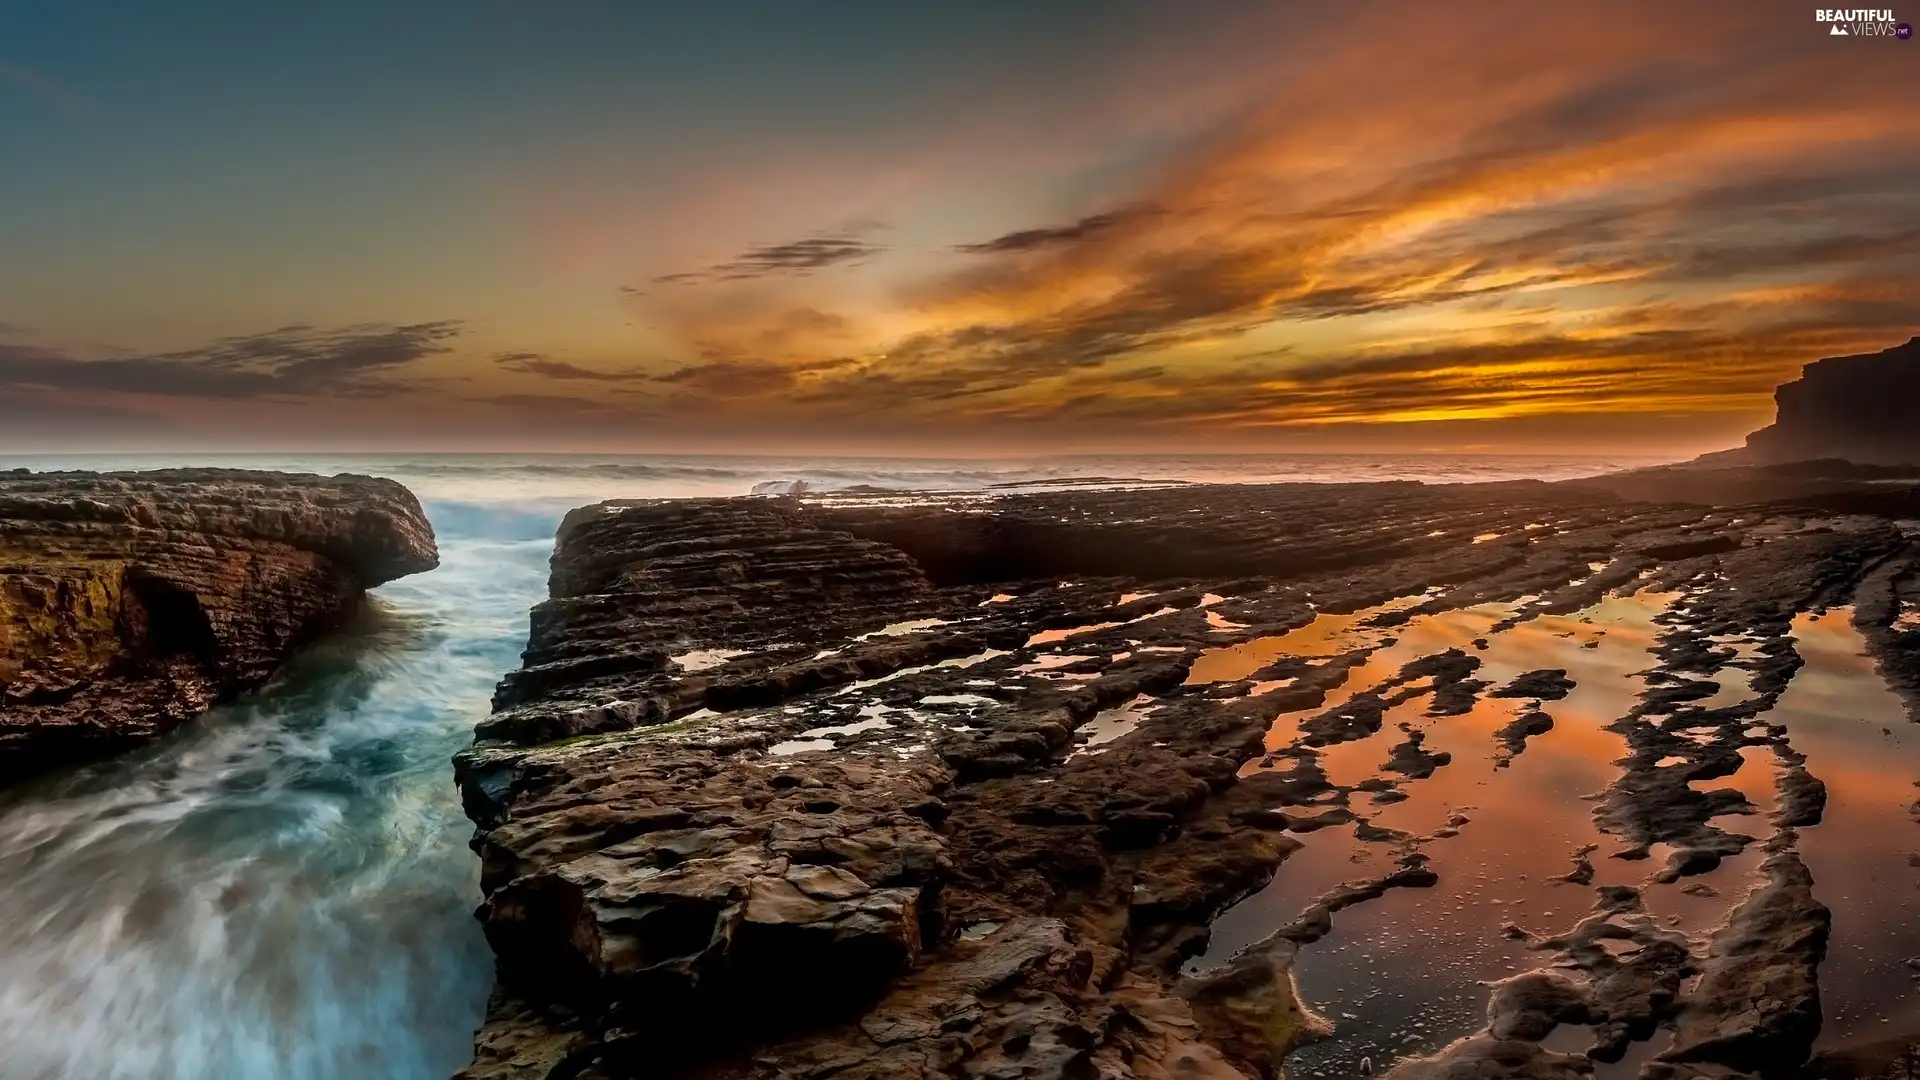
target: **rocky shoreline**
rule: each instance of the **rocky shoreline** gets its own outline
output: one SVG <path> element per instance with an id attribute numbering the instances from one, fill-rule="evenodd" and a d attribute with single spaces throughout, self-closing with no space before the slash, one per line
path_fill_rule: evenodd
<path id="1" fill-rule="evenodd" d="M 0 778 L 16 777 L 63 763 L 101 757 L 152 741 L 212 706 L 265 683 L 296 650 L 354 612 L 367 588 L 438 565 L 433 533 L 413 495 L 394 481 L 351 475 L 326 477 L 215 469 L 185 469 L 127 473 L 0 472 Z"/>
<path id="2" fill-rule="evenodd" d="M 1536 966 L 1490 982 L 1482 1030 L 1423 1054 L 1365 1064 L 1406 1076 L 1578 1076 L 1649 1051 L 1641 1076 L 1696 1076 L 1798 1068 L 1814 1055 L 1831 913 L 1815 893 L 1799 837 L 1821 821 L 1827 790 L 1773 713 L 1804 662 L 1796 644 L 1804 613 L 1841 609 L 1910 713 L 1920 707 L 1920 479 L 1818 464 L 1640 473 L 1561 483 L 1188 486 L 970 497 L 685 500 L 600 504 L 567 516 L 524 657 L 456 767 L 482 863 L 482 921 L 498 959 L 498 987 L 465 1080 L 611 1080 L 622 1077 L 1262 1077 L 1340 1024 L 1302 1002 L 1295 961 L 1357 910 L 1446 881 L 1449 846 L 1479 811 L 1450 806 L 1415 830 L 1388 823 L 1400 805 L 1464 767 L 1430 741 L 1449 717 L 1491 718 L 1481 747 L 1495 769 L 1515 771 L 1558 743 L 1587 674 L 1502 660 L 1513 637 L 1552 624 L 1574 656 L 1609 655 L 1604 630 L 1576 635 L 1611 598 L 1648 596 L 1647 666 L 1604 729 L 1624 754 L 1580 822 L 1604 840 L 1556 856 L 1568 915 L 1496 935 Z M 1209 924 L 1290 872 L 1282 865 L 1323 830 L 1348 832 L 1375 872 L 1337 881 L 1246 948 L 1212 957 Z M 1715 895 L 1723 862 L 1743 874 L 1712 926 L 1654 914 L 1670 897 Z M 1471 637 L 1426 646 L 1445 619 L 1490 612 Z M 1769 771 L 1767 789 L 1710 786 L 1753 760 Z M 1379 765 L 1348 775 L 1351 748 Z M 1806 1067 L 1850 1075 L 1828 1056 Z"/>
<path id="3" fill-rule="evenodd" d="M 961 495 L 862 495 L 609 502 L 567 516 L 525 652 L 455 769 L 481 861 L 481 921 L 497 959 L 497 986 L 465 1080 L 949 1077 L 1310 1077 L 1876 1076 L 1912 1057 L 1920 1016 L 1885 1016 L 1874 1040 L 1822 1041 L 1861 996 L 1833 980 L 1865 976 L 1849 927 L 1920 860 L 1886 854 L 1866 893 L 1828 878 L 1837 829 L 1859 828 L 1858 780 L 1804 717 L 1850 715 L 1827 698 L 1838 677 L 1820 643 L 1857 641 L 1901 723 L 1920 712 L 1920 479 L 1898 469 L 1817 463 L 1658 469 L 1565 483 L 1180 485 Z M 186 469 L 133 475 L 0 473 L 0 768 L 12 776 L 137 745 L 268 679 L 293 651 L 349 614 L 369 586 L 436 565 L 433 537 L 415 499 L 392 481 Z M 1468 1010 L 1358 1014 L 1346 982 L 1404 991 L 1360 938 L 1383 917 L 1395 949 L 1428 951 L 1425 994 L 1469 988 Z M 1583 755 L 1602 770 L 1566 811 L 1525 786 L 1574 768 Z M 1911 790 L 1899 802 L 1867 827 L 1890 836 L 1920 818 Z M 1908 783 L 1889 726 L 1877 772 Z M 1517 809 L 1537 835 L 1491 832 Z M 1613 750 L 1567 750 L 1602 734 Z"/>

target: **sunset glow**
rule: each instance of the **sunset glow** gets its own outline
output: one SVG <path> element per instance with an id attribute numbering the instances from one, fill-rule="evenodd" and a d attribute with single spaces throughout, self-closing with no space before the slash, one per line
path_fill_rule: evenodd
<path id="1" fill-rule="evenodd" d="M 8 150 L 0 218 L 0 435 L 31 446 L 680 450 L 1551 449 L 1709 450 L 1767 422 L 1773 387 L 1811 359 L 1889 347 L 1920 328 L 1920 46 L 1891 39 L 1837 41 L 1800 5 L 1288 5 L 1052 5 L 917 12 L 861 5 L 665 8 L 480 3 L 314 8 L 296 17 L 216 20 L 127 6 L 110 17 L 49 9 L 0 18 L 0 130 Z"/>

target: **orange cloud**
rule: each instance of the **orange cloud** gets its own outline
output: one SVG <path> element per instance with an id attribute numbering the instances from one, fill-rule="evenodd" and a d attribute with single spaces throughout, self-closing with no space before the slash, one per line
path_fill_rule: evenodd
<path id="1" fill-rule="evenodd" d="M 1763 420 L 1772 388 L 1806 361 L 1905 341 L 1920 325 L 1920 90 L 1903 43 L 1829 39 L 1807 15 L 1726 2 L 1675 8 L 1639 0 L 1507 6 L 1408 3 L 1248 6 L 1111 63 L 1111 76 L 1041 100 L 977 86 L 964 122 L 895 125 L 878 132 L 784 128 L 758 142 L 694 138 L 622 167 L 615 152 L 544 158 L 502 200 L 528 228 L 540 289 L 500 293 L 500 320 L 278 330 L 189 351 L 55 352 L 0 342 L 0 392 L 52 403 L 90 392 L 96 404 L 191 427 L 219 400 L 239 401 L 275 431 L 351 396 L 353 420 L 443 431 L 593 433 L 1007 435 L 1117 445 L 1513 444 L 1520 439 L 1730 438 Z"/>
<path id="2" fill-rule="evenodd" d="M 1496 421 L 1540 415 L 1754 413 L 1798 362 L 1902 339 L 1920 319 L 1920 297 L 1908 286 L 1920 265 L 1920 90 L 1878 41 L 1847 53 L 1798 23 L 1768 23 L 1735 6 L 1688 14 L 1690 23 L 1728 22 L 1715 32 L 1676 33 L 1671 10 L 1647 5 L 1574 5 L 1478 12 L 1410 4 L 1325 22 L 1306 38 L 1274 46 L 1275 77 L 1246 109 L 1119 201 L 1056 224 L 1035 223 L 955 245 L 946 266 L 865 297 L 812 280 L 803 289 L 718 287 L 671 312 L 685 338 L 707 354 L 674 377 L 770 414 L 851 420 L 881 410 L 937 423 L 1104 423 L 1265 427 Z M 788 329 L 794 313 L 838 312 L 829 335 Z M 722 379 L 744 363 L 792 369 L 794 378 Z"/>

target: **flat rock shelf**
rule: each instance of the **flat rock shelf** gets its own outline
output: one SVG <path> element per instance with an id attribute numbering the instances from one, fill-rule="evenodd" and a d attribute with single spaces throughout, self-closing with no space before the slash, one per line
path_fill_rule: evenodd
<path id="1" fill-rule="evenodd" d="M 992 496 L 756 498 L 599 504 L 567 516 L 524 657 L 455 766 L 482 863 L 482 922 L 497 959 L 497 988 L 465 1080 L 975 1078 L 1493 1077 L 1870 1075 L 1895 1066 L 1920 1027 L 1911 905 L 1920 882 L 1920 728 L 1920 480 L 1832 465 L 1651 472 L 1556 484 L 1176 486 Z"/>

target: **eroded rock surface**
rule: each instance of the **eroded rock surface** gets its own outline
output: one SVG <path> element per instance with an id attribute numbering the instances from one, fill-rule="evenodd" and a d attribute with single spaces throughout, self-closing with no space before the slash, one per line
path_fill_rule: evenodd
<path id="1" fill-rule="evenodd" d="M 1484 1029 L 1435 1054 L 1398 1063 L 1408 1075 L 1580 1076 L 1667 1031 L 1670 1070 L 1748 1068 L 1755 1052 L 1805 1059 L 1825 912 L 1800 880 L 1793 831 L 1822 812 L 1784 731 L 1761 720 L 1801 664 L 1790 637 L 1796 613 L 1847 604 L 1892 684 L 1911 687 L 1920 635 L 1902 625 L 1920 551 L 1902 517 L 1915 491 L 1892 484 L 1838 516 L 1795 481 L 1769 503 L 1643 502 L 1606 484 L 1315 485 L 1068 492 L 885 505 L 857 498 L 611 503 L 570 514 L 557 542 L 551 598 L 534 611 L 527 657 L 456 764 L 483 864 L 481 919 L 499 958 L 499 987 L 466 1078 L 1263 1077 L 1341 1024 L 1301 1000 L 1293 969 L 1357 908 L 1434 889 L 1476 812 L 1462 806 L 1415 828 L 1388 824 L 1394 807 L 1467 766 L 1427 737 L 1447 723 L 1509 713 L 1477 730 L 1477 760 L 1530 763 L 1584 689 L 1568 666 L 1488 670 L 1508 631 L 1643 592 L 1663 598 L 1626 706 L 1602 721 L 1628 751 L 1588 815 L 1608 844 L 1560 854 L 1553 887 L 1595 898 L 1570 932 L 1511 925 L 1508 938 L 1544 960 L 1494 987 Z M 1321 889 L 1256 943 L 1198 967 L 1220 913 L 1287 878 L 1289 855 L 1331 833 L 1388 854 L 1389 866 Z M 1765 845 L 1770 882 L 1716 932 L 1692 937 L 1643 908 L 1640 888 L 1668 889 Z M 1757 752 L 1781 762 L 1778 806 L 1711 785 Z M 1643 886 L 1595 882 L 1603 871 L 1646 861 Z M 1456 643 L 1428 644 L 1456 613 L 1472 616 Z M 1584 1049 L 1546 1042 L 1568 1025 L 1592 1029 Z M 1768 830 L 1728 827 L 1742 813 Z"/>
<path id="2" fill-rule="evenodd" d="M 1707 1062 L 1756 1073 L 1778 1063 L 1797 1063 L 1807 1059 L 1822 1022 L 1817 971 L 1825 953 L 1831 922 L 1830 911 L 1814 898 L 1812 877 L 1797 855 L 1785 843 L 1763 868 L 1767 880 L 1733 912 L 1725 929 L 1715 935 L 1698 984 L 1676 1019 L 1674 1044 L 1662 1057 L 1677 1062 Z"/>
<path id="3" fill-rule="evenodd" d="M 414 497 L 396 482 L 356 476 L 327 478 L 229 470 L 177 470 L 136 473 L 36 473 L 0 471 L 0 777 L 68 760 L 104 755 L 151 740 L 226 698 L 262 683 L 300 646 L 351 613 L 366 588 L 438 565 L 433 535 Z"/>

